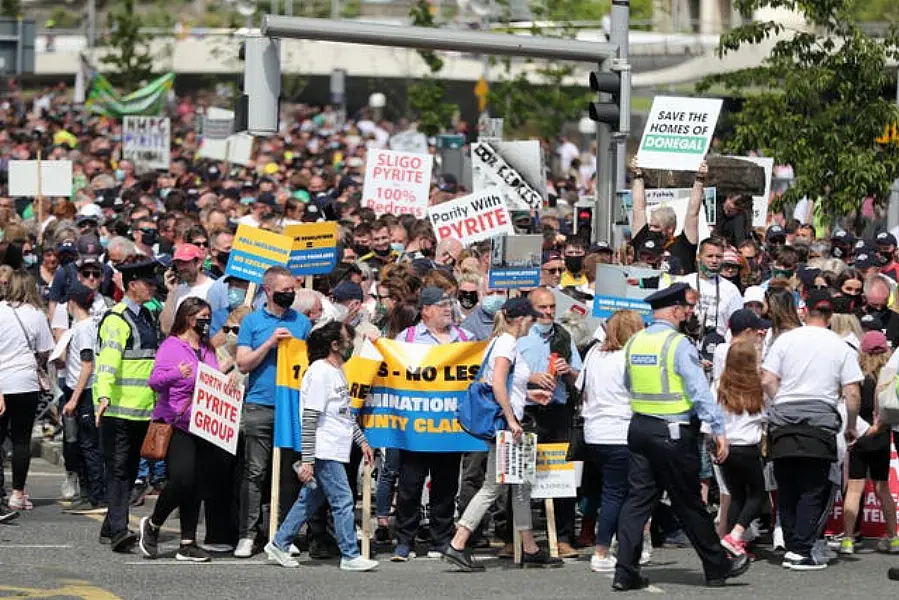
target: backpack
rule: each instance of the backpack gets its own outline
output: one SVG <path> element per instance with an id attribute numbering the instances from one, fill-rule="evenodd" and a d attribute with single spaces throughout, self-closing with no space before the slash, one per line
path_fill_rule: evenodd
<path id="1" fill-rule="evenodd" d="M 456 417 L 462 429 L 475 438 L 485 441 L 494 441 L 497 432 L 505 429 L 507 425 L 501 406 L 496 399 L 492 385 L 484 379 L 485 368 L 495 345 L 496 339 L 488 349 L 481 364 L 479 372 L 479 378 L 470 384 L 465 394 L 460 400 L 457 406 Z M 514 359 L 510 366 L 507 382 L 507 390 L 511 389 L 515 363 Z"/>

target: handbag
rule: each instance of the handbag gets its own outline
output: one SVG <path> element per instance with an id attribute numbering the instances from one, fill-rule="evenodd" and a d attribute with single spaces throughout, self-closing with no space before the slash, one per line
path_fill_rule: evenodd
<path id="1" fill-rule="evenodd" d="M 7 304 L 10 308 L 21 329 L 27 345 L 35 362 L 35 367 L 39 389 L 42 394 L 49 394 L 52 390 L 52 384 L 48 373 L 44 367 L 41 367 L 34 347 L 21 320 L 16 311 L 11 305 Z"/>
<path id="2" fill-rule="evenodd" d="M 494 346 L 495 341 L 489 348 L 482 361 L 479 372 L 479 378 L 470 384 L 465 394 L 457 405 L 456 417 L 462 429 L 474 437 L 483 441 L 495 441 L 497 431 L 503 431 L 507 425 L 502 409 L 495 397 L 492 385 L 484 380 L 484 373 Z M 507 384 L 507 390 L 510 386 L 514 371 L 515 361 L 513 360 L 510 366 Z"/>
<path id="3" fill-rule="evenodd" d="M 180 412 L 175 420 L 171 424 L 161 420 L 157 421 L 151 421 L 148 428 L 140 449 L 140 456 L 148 460 L 152 460 L 156 461 L 165 459 L 167 455 L 169 445 L 174 431 L 174 423 L 178 423 L 192 403 L 192 397 L 185 405 L 184 409 Z"/>

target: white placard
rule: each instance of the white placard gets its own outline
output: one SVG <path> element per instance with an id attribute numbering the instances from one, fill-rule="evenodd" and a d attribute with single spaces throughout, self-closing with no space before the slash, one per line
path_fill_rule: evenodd
<path id="1" fill-rule="evenodd" d="M 753 212 L 752 227 L 765 227 L 767 224 L 767 218 L 774 164 L 774 159 L 766 157 L 748 157 L 730 156 L 727 158 L 733 158 L 745 161 L 751 162 L 763 168 L 765 172 L 765 187 L 763 195 L 759 196 L 753 196 Z"/>
<path id="2" fill-rule="evenodd" d="M 72 193 L 72 162 L 68 160 L 40 161 L 40 183 L 38 179 L 38 160 L 11 160 L 8 164 L 8 185 L 9 195 L 15 197 L 70 197 Z"/>
<path id="3" fill-rule="evenodd" d="M 428 216 L 438 241 L 448 238 L 455 238 L 465 246 L 498 236 L 514 234 L 508 210 L 502 196 L 492 190 L 473 194 L 428 207 Z"/>
<path id="4" fill-rule="evenodd" d="M 542 157 L 539 140 L 494 143 L 478 142 L 472 145 L 471 151 L 473 192 L 482 192 L 497 188 L 504 198 L 510 211 L 519 210 L 541 210 L 545 194 L 545 180 Z"/>
<path id="5" fill-rule="evenodd" d="M 568 447 L 567 443 L 537 444 L 535 482 L 531 491 L 531 497 L 535 499 L 554 498 L 569 498 L 577 496 L 578 479 L 575 462 L 567 462 L 565 459 Z"/>
<path id="6" fill-rule="evenodd" d="M 415 130 L 407 130 L 391 137 L 389 141 L 389 148 L 395 151 L 408 152 L 422 154 L 428 153 L 428 141 L 425 135 Z"/>
<path id="7" fill-rule="evenodd" d="M 524 433 L 520 443 L 516 443 L 511 431 L 498 431 L 496 439 L 496 482 L 502 484 L 519 484 L 527 482 L 534 484 L 536 474 L 537 435 L 532 433 Z"/>
<path id="8" fill-rule="evenodd" d="M 212 140 L 204 136 L 200 147 L 199 156 L 205 158 L 243 165 L 247 164 L 251 161 L 254 137 L 246 133 L 235 133 L 224 139 L 214 136 Z M 234 111 L 213 107 L 208 107 L 206 114 L 206 118 L 211 120 L 218 121 L 234 120 Z"/>
<path id="9" fill-rule="evenodd" d="M 190 418 L 189 432 L 235 455 L 236 453 L 239 428 L 241 419 L 243 393 L 243 385 L 231 386 L 229 377 L 203 363 L 198 363 L 197 373 Z"/>
<path id="10" fill-rule="evenodd" d="M 646 214 L 646 222 L 649 223 L 650 217 L 652 212 L 662 206 L 670 206 L 675 212 L 677 219 L 674 236 L 678 236 L 683 230 L 690 200 L 689 197 L 672 200 L 666 200 L 650 206 L 647 201 Z M 710 237 L 711 233 L 705 210 L 700 210 L 698 217 L 698 241 L 704 240 Z"/>
<path id="11" fill-rule="evenodd" d="M 646 169 L 659 169 L 681 171 L 697 171 L 707 152 L 714 133 L 723 101 L 718 99 L 658 96 L 654 98 L 650 115 L 644 130 L 637 156 L 639 167 Z"/>
<path id="12" fill-rule="evenodd" d="M 170 166 L 170 150 L 171 140 L 170 119 L 166 117 L 134 116 L 125 116 L 123 128 L 123 158 L 151 169 L 168 170 Z"/>
<path id="13" fill-rule="evenodd" d="M 429 201 L 430 184 L 433 165 L 433 155 L 399 152 L 388 150 L 370 149 L 367 156 L 362 205 L 373 210 L 379 215 L 387 213 L 396 215 L 411 214 L 418 218 L 426 218 Z"/>

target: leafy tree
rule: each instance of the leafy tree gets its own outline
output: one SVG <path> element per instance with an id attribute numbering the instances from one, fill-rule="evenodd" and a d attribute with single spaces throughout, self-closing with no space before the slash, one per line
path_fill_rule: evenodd
<path id="1" fill-rule="evenodd" d="M 21 5 L 20 0 L 0 0 L 0 15 L 6 17 L 17 18 L 21 13 Z"/>
<path id="2" fill-rule="evenodd" d="M 154 60 L 149 48 L 151 36 L 140 31 L 143 24 L 142 18 L 135 13 L 135 0 L 121 0 L 120 7 L 108 14 L 108 25 L 111 32 L 106 43 L 110 52 L 99 58 L 99 62 L 112 70 L 110 79 L 126 93 L 130 93 L 138 88 L 143 81 L 152 80 Z"/>
<path id="3" fill-rule="evenodd" d="M 698 86 L 701 93 L 716 84 L 724 86 L 733 97 L 743 96 L 742 111 L 731 115 L 734 131 L 726 143 L 727 150 L 739 153 L 760 149 L 779 163 L 793 165 L 796 175 L 795 185 L 781 199 L 788 203 L 806 196 L 819 200 L 823 215 L 845 215 L 858 209 L 862 198 L 871 193 L 883 202 L 891 184 L 899 175 L 899 145 L 874 143 L 888 124 L 896 122 L 899 112 L 884 92 L 894 88 L 895 79 L 887 68 L 887 60 L 899 58 L 899 32 L 895 29 L 882 41 L 864 34 L 853 16 L 855 0 L 736 0 L 740 11 L 746 15 L 765 7 L 782 7 L 806 16 L 810 31 L 777 38 L 769 57 L 759 67 L 707 78 Z M 720 57 L 732 53 L 745 44 L 754 44 L 786 32 L 783 22 L 759 21 L 743 25 L 722 35 L 718 49 Z"/>
<path id="4" fill-rule="evenodd" d="M 408 87 L 408 102 L 418 121 L 418 130 L 428 136 L 435 135 L 449 125 L 453 115 L 457 109 L 456 105 L 446 101 L 446 91 L 444 83 L 438 76 L 444 65 L 443 60 L 433 51 L 418 50 L 419 54 L 430 70 L 430 74 L 424 76 L 421 80 L 411 83 Z M 414 25 L 425 27 L 437 27 L 436 23 L 427 0 L 417 0 L 410 9 L 410 15 Z"/>
<path id="5" fill-rule="evenodd" d="M 871 22 L 894 22 L 899 20 L 899 5 L 893 0 L 857 0 L 854 5 L 853 10 L 854 17 L 860 21 Z"/>

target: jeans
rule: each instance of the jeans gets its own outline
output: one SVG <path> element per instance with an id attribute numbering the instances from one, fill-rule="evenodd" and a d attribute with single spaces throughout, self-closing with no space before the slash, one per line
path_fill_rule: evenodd
<path id="1" fill-rule="evenodd" d="M 489 449 L 487 455 L 486 473 L 483 485 L 471 500 L 459 521 L 459 525 L 474 533 L 487 511 L 498 497 L 501 490 L 508 485 L 496 483 L 496 443 L 488 443 Z M 526 531 L 532 529 L 530 505 L 530 484 L 517 484 L 512 487 L 513 520 L 515 529 L 519 531 Z"/>
<path id="2" fill-rule="evenodd" d="M 140 450 L 149 425 L 149 421 L 135 421 L 103 416 L 101 420 L 100 434 L 106 470 L 108 502 L 108 512 L 101 529 L 102 533 L 109 533 L 113 538 L 127 531 L 129 522 L 130 495 L 137 473 Z"/>
<path id="3" fill-rule="evenodd" d="M 322 504 L 327 499 L 333 513 L 335 534 L 341 554 L 345 559 L 353 559 L 360 556 L 356 540 L 354 516 L 354 501 L 347 477 L 345 464 L 335 461 L 316 459 L 314 465 L 315 485 L 304 485 L 298 497 L 275 534 L 274 545 L 285 552 L 305 522 Z"/>
<path id="4" fill-rule="evenodd" d="M 612 536 L 617 532 L 619 515 L 628 491 L 628 468 L 630 457 L 630 453 L 626 445 L 610 445 L 591 444 L 587 446 L 589 453 L 589 459 L 599 470 L 601 474 L 602 488 L 599 515 L 596 531 L 596 545 L 607 547 L 611 546 Z"/>
<path id="5" fill-rule="evenodd" d="M 166 462 L 161 460 L 159 461 L 151 461 L 142 457 L 139 463 L 136 479 L 148 483 L 154 487 L 158 487 L 167 480 Z"/>
<path id="6" fill-rule="evenodd" d="M 31 459 L 31 438 L 39 397 L 37 391 L 25 393 L 11 394 L 5 394 L 6 411 L 0 416 L 0 445 L 2 445 L 8 430 L 12 441 L 13 456 L 12 461 L 12 490 L 24 490 Z M 2 452 L 0 452 L 0 471 L 2 471 Z"/>
<path id="7" fill-rule="evenodd" d="M 274 408 L 255 404 L 246 404 L 243 409 L 241 431 L 244 440 L 243 471 L 241 482 L 238 534 L 241 539 L 252 538 L 261 530 L 263 518 L 262 511 L 266 477 L 271 464 L 273 447 Z"/>
<path id="8" fill-rule="evenodd" d="M 393 448 L 387 448 L 385 454 L 378 477 L 376 496 L 376 517 L 385 519 L 389 517 L 390 509 L 399 473 L 400 461 L 400 450 Z"/>
<path id="9" fill-rule="evenodd" d="M 78 441 L 74 444 L 77 457 L 78 473 L 83 494 L 94 505 L 104 503 L 106 499 L 105 467 L 101 450 L 99 432 L 96 425 L 91 389 L 85 389 L 80 396 L 75 413 L 78 425 Z M 64 394 L 67 402 L 71 397 L 71 389 Z"/>

